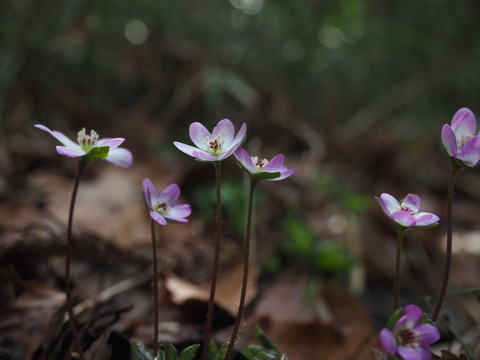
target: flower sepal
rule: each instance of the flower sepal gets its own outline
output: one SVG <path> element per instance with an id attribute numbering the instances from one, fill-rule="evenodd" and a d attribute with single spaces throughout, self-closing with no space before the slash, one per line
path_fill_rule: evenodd
<path id="1" fill-rule="evenodd" d="M 93 148 L 85 155 L 81 157 L 80 156 L 80 161 L 85 165 L 89 163 L 93 160 L 97 158 L 104 159 L 106 159 L 109 153 L 110 147 L 108 146 L 100 146 L 102 147 L 97 147 Z"/>
<path id="2" fill-rule="evenodd" d="M 404 308 L 402 307 L 400 307 L 394 312 L 387 322 L 386 327 L 387 328 L 391 330 L 392 330 L 394 326 L 397 322 L 401 316 L 403 312 Z"/>
<path id="3" fill-rule="evenodd" d="M 263 180 L 272 180 L 277 178 L 281 176 L 281 173 L 279 172 L 267 173 L 269 172 L 261 172 L 254 174 L 250 174 L 251 177 L 253 182 L 257 183 Z"/>

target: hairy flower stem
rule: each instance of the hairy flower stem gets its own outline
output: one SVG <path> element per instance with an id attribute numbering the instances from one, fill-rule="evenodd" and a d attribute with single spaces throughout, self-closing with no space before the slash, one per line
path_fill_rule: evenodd
<path id="1" fill-rule="evenodd" d="M 213 162 L 215 169 L 216 202 L 216 227 L 215 250 L 213 269 L 212 271 L 211 288 L 208 306 L 207 317 L 202 353 L 201 360 L 207 360 L 209 349 L 214 306 L 216 288 L 219 264 L 222 233 L 222 216 L 220 183 L 221 167 L 221 160 Z"/>
<path id="2" fill-rule="evenodd" d="M 153 357 L 156 358 L 158 354 L 158 289 L 158 275 L 157 252 L 157 246 L 155 232 L 155 222 L 153 219 L 151 222 L 152 250 L 153 258 L 153 299 L 154 321 L 153 349 Z"/>
<path id="3" fill-rule="evenodd" d="M 68 313 L 70 326 L 74 340 L 79 356 L 80 360 L 85 360 L 84 354 L 77 329 L 77 325 L 73 308 L 73 303 L 71 286 L 70 273 L 72 258 L 72 251 L 73 243 L 72 234 L 73 216 L 76 198 L 81 176 L 86 164 L 80 161 L 71 199 L 68 222 L 67 233 L 67 241 L 65 265 L 65 280 L 66 302 L 67 311 Z"/>
<path id="4" fill-rule="evenodd" d="M 446 254 L 444 272 L 441 290 L 436 305 L 432 318 L 433 323 L 437 320 L 442 307 L 446 292 L 448 284 L 451 263 L 452 247 L 452 233 L 453 229 L 452 212 L 452 206 L 455 180 L 460 168 L 453 166 L 451 168 L 450 177 L 448 185 L 447 196 L 447 233 Z"/>
<path id="5" fill-rule="evenodd" d="M 253 199 L 256 182 L 252 180 L 250 186 L 246 229 L 244 245 L 244 262 L 243 273 L 242 288 L 241 290 L 239 306 L 234 327 L 227 352 L 225 358 L 226 360 L 230 359 L 230 356 L 233 351 L 234 345 L 236 340 L 240 325 L 242 321 L 245 304 L 246 294 L 248 281 L 250 250 L 251 226 L 252 221 Z"/>
<path id="6" fill-rule="evenodd" d="M 394 292 L 393 309 L 393 313 L 399 308 L 400 288 L 400 277 L 401 261 L 403 245 L 403 239 L 404 235 L 408 228 L 402 226 L 398 226 L 397 231 L 397 240 L 396 263 L 396 267 L 394 281 Z"/>

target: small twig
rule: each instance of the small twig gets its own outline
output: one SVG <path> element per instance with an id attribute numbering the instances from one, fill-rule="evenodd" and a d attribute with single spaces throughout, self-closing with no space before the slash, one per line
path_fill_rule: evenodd
<path id="1" fill-rule="evenodd" d="M 151 269 L 148 270 L 124 280 L 117 283 L 103 290 L 97 294 L 79 303 L 73 309 L 75 316 L 81 313 L 87 309 L 94 306 L 99 303 L 104 302 L 111 298 L 115 296 L 138 286 L 148 281 L 151 277 Z"/>

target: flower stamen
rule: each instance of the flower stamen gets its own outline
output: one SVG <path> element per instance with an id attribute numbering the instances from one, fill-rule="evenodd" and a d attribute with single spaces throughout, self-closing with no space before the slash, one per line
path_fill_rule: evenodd
<path id="1" fill-rule="evenodd" d="M 160 213 L 161 214 L 167 214 L 170 209 L 170 207 L 164 202 L 157 201 L 156 205 L 154 210 Z"/>
<path id="2" fill-rule="evenodd" d="M 96 146 L 98 141 L 99 137 L 98 133 L 94 130 L 91 130 L 90 135 L 86 134 L 85 128 L 84 128 L 78 132 L 78 135 L 77 140 L 80 146 L 84 151 L 89 152 L 92 148 Z"/>
<path id="3" fill-rule="evenodd" d="M 254 157 L 251 157 L 253 163 L 255 167 L 257 172 L 260 172 L 264 166 L 268 164 L 269 161 L 266 159 L 260 159 L 256 156 L 252 156 Z"/>
<path id="4" fill-rule="evenodd" d="M 223 145 L 225 141 L 221 138 L 221 134 L 218 134 L 215 138 L 205 137 L 204 142 L 209 152 L 210 152 L 214 155 L 218 154 L 222 149 Z"/>

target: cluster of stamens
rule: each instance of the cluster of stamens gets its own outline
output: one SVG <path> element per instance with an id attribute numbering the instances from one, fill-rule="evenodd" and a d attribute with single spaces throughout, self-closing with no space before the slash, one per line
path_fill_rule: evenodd
<path id="1" fill-rule="evenodd" d="M 156 211 L 160 213 L 163 214 L 167 213 L 169 209 L 170 209 L 168 205 L 164 202 L 157 201 L 155 208 L 155 212 Z"/>
<path id="2" fill-rule="evenodd" d="M 99 136 L 97 132 L 93 130 L 91 130 L 90 135 L 86 134 L 85 128 L 82 129 L 82 130 L 78 132 L 78 135 L 77 140 L 80 146 L 83 150 L 87 152 L 96 146 Z"/>
<path id="3" fill-rule="evenodd" d="M 462 135 L 460 140 L 458 141 L 457 142 L 457 146 L 459 150 L 470 140 L 475 136 L 470 134 L 465 134 L 463 135 Z"/>
<path id="4" fill-rule="evenodd" d="M 204 142 L 206 146 L 213 154 L 217 154 L 221 150 L 224 143 L 224 140 L 221 139 L 221 135 L 220 134 L 215 137 L 216 138 L 211 139 L 210 137 L 205 137 Z"/>
<path id="5" fill-rule="evenodd" d="M 411 209 L 408 205 L 404 204 L 401 204 L 400 209 L 401 211 L 405 211 L 411 214 L 411 215 L 415 215 L 417 212 Z"/>
<path id="6" fill-rule="evenodd" d="M 251 158 L 253 163 L 255 167 L 257 172 L 260 172 L 264 166 L 268 164 L 269 161 L 266 159 L 259 159 L 258 157 L 254 156 L 252 157 Z"/>
<path id="7" fill-rule="evenodd" d="M 414 331 L 410 329 L 406 328 L 401 330 L 397 332 L 396 337 L 397 344 L 398 344 L 405 347 L 418 347 L 419 345 L 418 340 L 418 334 Z"/>

